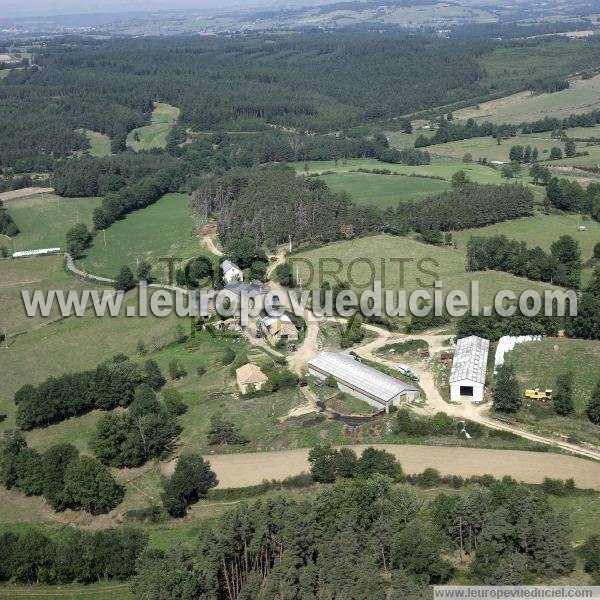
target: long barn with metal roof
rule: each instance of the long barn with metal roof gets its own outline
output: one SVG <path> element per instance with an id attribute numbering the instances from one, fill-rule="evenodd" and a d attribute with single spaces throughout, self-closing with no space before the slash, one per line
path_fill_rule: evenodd
<path id="1" fill-rule="evenodd" d="M 397 379 L 364 364 L 347 354 L 331 352 L 322 352 L 308 362 L 309 373 L 322 380 L 330 376 L 334 377 L 337 382 L 339 389 L 365 401 L 376 408 L 388 411 L 390 406 L 398 406 L 401 402 L 414 400 L 420 396 L 420 390 L 412 384 Z"/>
<path id="2" fill-rule="evenodd" d="M 486 339 L 473 335 L 458 340 L 456 344 L 453 362 L 449 380 L 452 402 L 459 402 L 466 396 L 473 402 L 482 402 L 483 398 L 487 371 L 487 365 L 490 342 Z"/>

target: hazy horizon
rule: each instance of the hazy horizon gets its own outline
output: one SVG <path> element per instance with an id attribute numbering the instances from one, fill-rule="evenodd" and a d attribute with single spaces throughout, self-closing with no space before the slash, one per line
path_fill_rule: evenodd
<path id="1" fill-rule="evenodd" d="M 163 0 L 89 0 L 83 3 L 72 0 L 31 0 L 25 4 L 16 0 L 6 0 L 0 15 L 0 19 L 14 19 L 32 17 L 49 17 L 69 15 L 142 12 L 177 10 L 219 9 L 219 11 L 258 7 L 274 6 L 285 7 L 325 4 L 336 0 L 235 0 L 229 3 L 217 0 L 172 0 L 167 3 Z"/>

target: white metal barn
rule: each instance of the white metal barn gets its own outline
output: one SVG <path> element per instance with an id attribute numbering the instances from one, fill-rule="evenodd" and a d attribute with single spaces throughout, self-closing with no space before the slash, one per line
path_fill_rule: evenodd
<path id="1" fill-rule="evenodd" d="M 419 397 L 420 391 L 416 386 L 396 379 L 362 363 L 347 354 L 331 352 L 322 352 L 309 361 L 308 365 L 310 374 L 322 380 L 330 376 L 335 378 L 341 391 L 346 392 L 366 402 L 377 409 L 385 408 L 387 413 L 390 406 L 399 406 L 401 402 L 411 401 Z"/>
<path id="2" fill-rule="evenodd" d="M 470 336 L 457 340 L 449 382 L 452 402 L 460 402 L 464 397 L 468 397 L 473 402 L 478 403 L 483 401 L 484 390 L 486 378 L 487 364 L 490 342 L 486 339 L 476 336 Z"/>

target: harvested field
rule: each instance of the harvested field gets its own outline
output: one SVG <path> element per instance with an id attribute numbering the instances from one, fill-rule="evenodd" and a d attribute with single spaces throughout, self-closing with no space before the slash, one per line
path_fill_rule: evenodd
<path id="1" fill-rule="evenodd" d="M 600 490 L 600 463 L 583 459 L 551 453 L 454 447 L 439 447 L 383 444 L 374 446 L 394 454 L 402 465 L 404 472 L 408 474 L 418 473 L 429 467 L 437 468 L 442 475 L 456 474 L 465 477 L 476 475 L 490 474 L 498 478 L 508 475 L 527 483 L 541 483 L 545 477 L 566 479 L 573 477 L 578 487 Z M 240 487 L 260 484 L 263 480 L 282 479 L 309 470 L 308 457 L 309 449 L 297 449 L 288 451 L 206 456 L 219 480 L 219 488 Z M 359 455 L 366 446 L 357 445 L 352 447 Z"/>

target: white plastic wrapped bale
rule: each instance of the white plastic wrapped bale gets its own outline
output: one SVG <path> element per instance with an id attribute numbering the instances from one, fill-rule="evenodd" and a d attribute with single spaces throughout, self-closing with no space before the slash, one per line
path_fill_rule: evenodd
<path id="1" fill-rule="evenodd" d="M 59 253 L 61 248 L 46 248 L 44 249 L 40 249 L 21 251 L 14 252 L 12 255 L 13 258 L 17 258 L 33 256 L 52 254 Z"/>
<path id="2" fill-rule="evenodd" d="M 504 336 L 500 338 L 496 348 L 494 366 L 494 374 L 496 374 L 500 366 L 504 365 L 505 354 L 513 350 L 516 345 L 525 342 L 533 342 L 540 341 L 543 337 L 540 335 L 527 335 L 525 336 Z"/>

